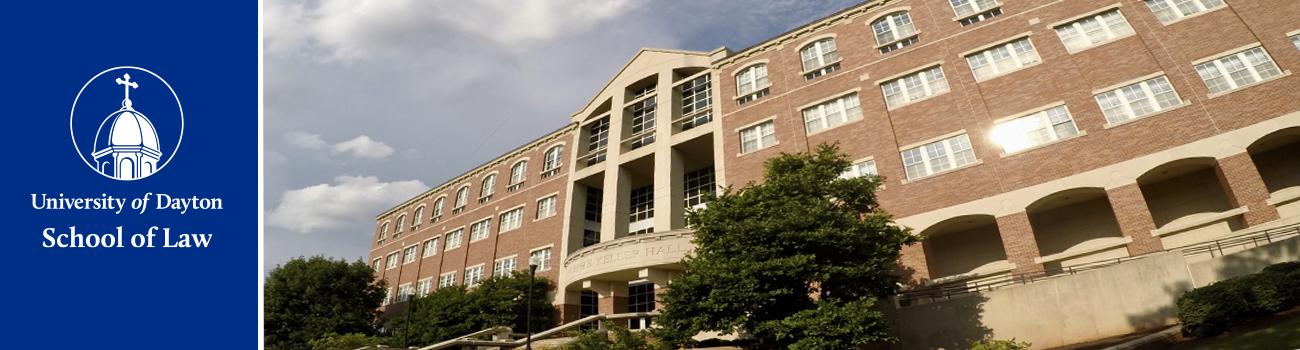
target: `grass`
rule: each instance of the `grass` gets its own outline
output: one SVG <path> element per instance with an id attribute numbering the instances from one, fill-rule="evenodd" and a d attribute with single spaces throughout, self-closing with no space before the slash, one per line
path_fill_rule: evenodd
<path id="1" fill-rule="evenodd" d="M 1268 327 L 1206 339 L 1207 342 L 1192 349 L 1205 350 L 1243 350 L 1286 349 L 1300 349 L 1300 318 L 1293 315 L 1290 319 L 1283 322 L 1274 324 Z"/>

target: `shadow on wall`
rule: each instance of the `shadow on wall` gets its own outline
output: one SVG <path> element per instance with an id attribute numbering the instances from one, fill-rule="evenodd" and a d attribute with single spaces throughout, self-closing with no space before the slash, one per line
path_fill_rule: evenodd
<path id="1" fill-rule="evenodd" d="M 1190 282 L 1182 281 L 1170 284 L 1163 287 L 1164 292 L 1168 297 L 1168 302 L 1160 305 L 1152 305 L 1156 308 L 1140 313 L 1132 314 L 1127 317 L 1129 325 L 1137 332 L 1141 332 L 1171 325 L 1177 322 L 1177 309 L 1176 302 L 1177 298 L 1194 288 Z"/>
<path id="2" fill-rule="evenodd" d="M 984 311 L 983 307 L 988 298 L 982 294 L 977 293 L 942 301 L 908 307 L 906 312 L 896 313 L 895 333 L 899 338 L 897 349 L 967 349 L 974 342 L 988 338 L 992 335 L 992 329 L 985 326 L 982 320 Z M 936 319 L 946 320 L 943 322 L 929 322 Z"/>

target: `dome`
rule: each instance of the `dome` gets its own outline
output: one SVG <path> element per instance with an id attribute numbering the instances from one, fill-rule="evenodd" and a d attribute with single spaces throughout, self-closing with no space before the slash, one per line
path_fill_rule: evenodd
<path id="1" fill-rule="evenodd" d="M 97 148 L 120 146 L 139 146 L 156 151 L 160 151 L 158 138 L 155 130 L 149 119 L 142 114 L 129 108 L 123 108 L 109 115 L 101 127 L 96 139 Z M 105 125 L 109 127 L 107 135 L 103 134 Z M 101 140 L 107 140 L 107 144 L 100 144 Z"/>

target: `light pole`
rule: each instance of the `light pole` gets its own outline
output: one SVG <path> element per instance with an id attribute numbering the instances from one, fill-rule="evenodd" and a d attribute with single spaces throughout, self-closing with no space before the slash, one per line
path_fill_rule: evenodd
<path id="1" fill-rule="evenodd" d="M 529 283 L 527 287 L 527 297 L 526 322 L 526 328 L 527 332 L 526 339 L 526 345 L 525 350 L 532 350 L 531 343 L 532 332 L 531 318 L 533 305 L 532 304 L 533 300 L 532 297 L 535 281 L 535 275 L 538 265 L 536 264 L 529 264 L 530 271 L 529 276 L 530 276 Z"/>

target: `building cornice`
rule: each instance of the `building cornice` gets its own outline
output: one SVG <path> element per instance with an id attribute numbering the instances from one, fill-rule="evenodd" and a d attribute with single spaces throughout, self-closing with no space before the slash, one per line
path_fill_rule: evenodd
<path id="1" fill-rule="evenodd" d="M 723 55 L 718 55 L 729 51 L 725 46 L 713 51 L 713 68 L 718 69 L 748 59 L 753 56 L 769 51 L 780 49 L 784 45 L 816 33 L 827 28 L 863 15 L 870 11 L 895 3 L 897 0 L 869 0 L 862 3 L 839 11 L 810 23 L 798 27 L 769 39 L 740 50 Z"/>

